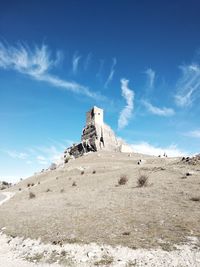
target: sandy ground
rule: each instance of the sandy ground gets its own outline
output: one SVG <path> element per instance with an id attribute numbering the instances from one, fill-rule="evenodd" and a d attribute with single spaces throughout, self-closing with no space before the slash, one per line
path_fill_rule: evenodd
<path id="1" fill-rule="evenodd" d="M 0 227 L 7 236 L 1 234 L 0 242 L 5 243 L 1 247 L 7 250 L 11 250 L 14 256 L 41 263 L 57 262 L 65 266 L 174 266 L 178 267 L 189 266 L 200 267 L 199 251 L 200 245 L 199 241 L 200 233 L 200 201 L 192 201 L 191 198 L 199 196 L 200 176 L 200 166 L 191 166 L 181 163 L 179 159 L 165 159 L 135 154 L 109 153 L 103 152 L 88 155 L 66 164 L 64 168 L 34 176 L 20 183 L 11 189 L 15 195 L 0 207 Z M 137 186 L 137 179 L 142 174 L 148 175 L 148 185 L 142 189 Z M 119 186 L 118 181 L 121 175 L 125 175 L 129 178 L 127 184 Z M 35 198 L 29 199 L 29 191 L 35 193 Z M 6 248 L 6 244 L 8 236 L 13 236 Z M 75 182 L 77 186 L 71 186 Z M 29 188 L 27 184 L 33 184 Z M 141 164 L 137 163 L 141 159 Z"/>

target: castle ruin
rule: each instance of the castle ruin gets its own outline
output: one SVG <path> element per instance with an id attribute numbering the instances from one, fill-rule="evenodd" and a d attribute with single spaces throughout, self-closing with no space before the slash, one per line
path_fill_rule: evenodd
<path id="1" fill-rule="evenodd" d="M 111 151 L 132 152 L 131 148 L 126 145 L 123 141 L 116 137 L 112 129 L 108 125 L 104 123 L 104 113 L 103 109 L 94 106 L 91 110 L 86 113 L 86 124 L 82 132 L 81 138 L 81 142 L 72 146 L 65 150 L 64 155 L 65 159 L 69 156 L 73 156 L 76 158 L 82 155 L 91 151 L 94 152 L 102 150 Z"/>

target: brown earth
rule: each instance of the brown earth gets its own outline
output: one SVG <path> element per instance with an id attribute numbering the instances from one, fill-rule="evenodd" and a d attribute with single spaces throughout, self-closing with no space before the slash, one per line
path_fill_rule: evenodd
<path id="1" fill-rule="evenodd" d="M 86 243 L 95 242 L 99 244 L 121 245 L 133 248 L 146 248 L 161 247 L 166 250 L 173 248 L 173 244 L 181 244 L 188 241 L 188 236 L 200 237 L 200 165 L 189 166 L 177 158 L 160 158 L 136 154 L 129 155 L 125 153 L 95 152 L 69 162 L 65 167 L 34 176 L 22 181 L 10 190 L 16 193 L 14 197 L 0 207 L 0 228 L 6 227 L 5 233 L 9 235 L 35 239 L 40 237 L 44 242 L 63 243 Z M 143 174 L 148 176 L 148 185 L 144 187 L 138 187 L 137 180 Z M 117 185 L 121 175 L 127 175 L 128 181 L 125 185 Z M 29 198 L 29 191 L 35 194 L 34 198 Z M 28 184 L 34 184 L 33 186 L 27 187 Z M 137 163 L 141 159 L 141 164 Z M 71 186 L 75 182 L 76 186 Z"/>

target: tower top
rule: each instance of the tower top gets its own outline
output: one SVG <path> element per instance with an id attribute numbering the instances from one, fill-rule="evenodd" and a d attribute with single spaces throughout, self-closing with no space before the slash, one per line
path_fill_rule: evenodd
<path id="1" fill-rule="evenodd" d="M 99 108 L 95 106 L 91 109 L 91 110 L 86 113 L 86 125 L 91 124 L 96 124 L 103 125 L 103 111 L 104 113 L 103 109 Z"/>

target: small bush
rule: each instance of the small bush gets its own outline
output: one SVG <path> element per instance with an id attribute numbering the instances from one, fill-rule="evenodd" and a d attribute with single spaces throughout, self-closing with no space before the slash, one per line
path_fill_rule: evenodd
<path id="1" fill-rule="evenodd" d="M 19 191 L 21 191 L 21 188 L 19 188 Z"/>
<path id="2" fill-rule="evenodd" d="M 29 192 L 29 199 L 32 199 L 36 197 L 36 196 L 33 192 Z"/>
<path id="3" fill-rule="evenodd" d="M 76 182 L 74 181 L 72 184 L 72 186 L 77 186 Z"/>
<path id="4" fill-rule="evenodd" d="M 45 191 L 47 192 L 50 192 L 51 190 L 49 188 Z"/>
<path id="5" fill-rule="evenodd" d="M 81 171 L 81 175 L 85 174 L 84 173 L 84 171 Z"/>
<path id="6" fill-rule="evenodd" d="M 196 202 L 200 201 L 200 197 L 194 197 L 190 198 L 191 201 L 195 201 Z"/>
<path id="7" fill-rule="evenodd" d="M 27 187 L 30 187 L 32 185 L 29 183 L 28 182 Z"/>
<path id="8" fill-rule="evenodd" d="M 60 191 L 60 193 L 64 193 L 64 189 L 62 188 Z"/>
<path id="9" fill-rule="evenodd" d="M 121 175 L 119 181 L 118 179 L 118 184 L 121 185 L 125 185 L 128 181 L 128 179 L 126 175 Z"/>
<path id="10" fill-rule="evenodd" d="M 34 186 L 34 183 L 32 183 L 31 186 Z"/>
<path id="11" fill-rule="evenodd" d="M 142 187 L 147 186 L 148 182 L 148 176 L 146 175 L 140 175 L 140 176 L 137 181 L 137 183 L 138 187 Z"/>
<path id="12" fill-rule="evenodd" d="M 96 172 L 96 170 L 92 170 L 94 171 L 91 173 L 95 174 Z"/>
<path id="13" fill-rule="evenodd" d="M 40 181 L 38 181 L 38 185 L 40 185 Z"/>

